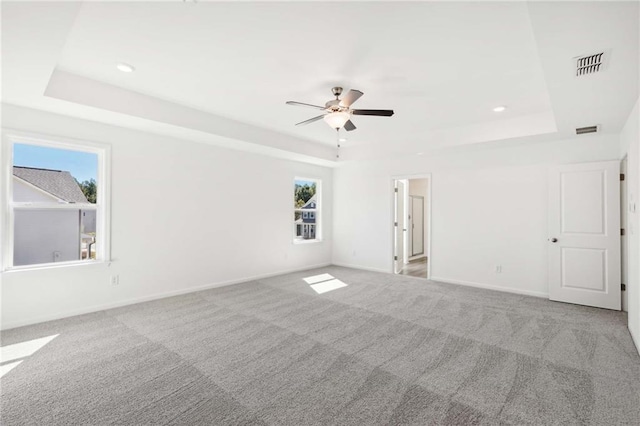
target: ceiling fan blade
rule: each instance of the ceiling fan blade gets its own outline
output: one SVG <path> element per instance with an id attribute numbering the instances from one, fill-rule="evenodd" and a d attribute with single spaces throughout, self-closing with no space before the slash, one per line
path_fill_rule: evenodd
<path id="1" fill-rule="evenodd" d="M 353 115 L 359 115 L 380 116 L 385 116 L 389 117 L 393 115 L 395 111 L 391 110 L 372 110 L 366 109 L 368 110 L 361 109 L 363 110 L 353 110 L 351 111 Z"/>
<path id="2" fill-rule="evenodd" d="M 348 120 L 343 126 L 346 131 L 352 131 L 356 129 L 356 127 L 352 121 L 350 120 Z"/>
<path id="3" fill-rule="evenodd" d="M 304 125 L 309 124 L 322 119 L 325 115 L 326 114 L 323 114 L 301 122 L 297 123 L 296 126 L 300 125 Z"/>
<path id="4" fill-rule="evenodd" d="M 351 89 L 343 98 L 340 102 L 339 105 L 342 107 L 348 107 L 350 106 L 360 98 L 363 94 L 363 92 L 356 90 Z"/>
<path id="5" fill-rule="evenodd" d="M 322 106 L 320 106 L 304 103 L 293 101 L 287 101 L 286 103 L 287 105 L 298 106 L 303 106 L 321 110 L 325 110 L 326 108 Z"/>

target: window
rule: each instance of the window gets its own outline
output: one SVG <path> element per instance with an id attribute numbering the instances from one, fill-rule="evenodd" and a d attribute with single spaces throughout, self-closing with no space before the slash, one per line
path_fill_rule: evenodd
<path id="1" fill-rule="evenodd" d="M 3 189 L 3 198 L 7 206 L 8 220 L 2 221 L 6 228 L 3 233 L 9 237 L 3 242 L 3 269 L 21 268 L 54 264 L 74 264 L 108 260 L 108 253 L 106 205 L 108 198 L 106 171 L 108 149 L 90 144 L 60 143 L 6 135 L 3 139 L 3 171 L 9 182 Z"/>
<path id="2" fill-rule="evenodd" d="M 320 191 L 321 181 L 316 179 L 294 178 L 294 242 L 299 242 L 318 241 L 321 239 L 319 215 L 321 202 L 320 195 Z"/>

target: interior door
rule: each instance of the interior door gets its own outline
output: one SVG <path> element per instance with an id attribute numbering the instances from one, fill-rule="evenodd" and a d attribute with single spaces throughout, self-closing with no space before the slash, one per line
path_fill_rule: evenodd
<path id="1" fill-rule="evenodd" d="M 419 255 L 424 253 L 424 197 L 412 196 L 411 200 L 412 236 L 412 256 Z"/>
<path id="2" fill-rule="evenodd" d="M 549 294 L 551 300 L 618 310 L 621 306 L 620 235 L 620 210 L 619 161 L 565 165 L 552 168 L 549 175 L 549 281 Z"/>
<path id="3" fill-rule="evenodd" d="M 396 273 L 400 272 L 403 266 L 404 256 L 404 229 L 406 228 L 405 223 L 405 211 L 404 200 L 405 184 L 401 181 L 396 181 L 395 204 L 396 207 L 395 212 L 395 254 L 394 269 Z"/>

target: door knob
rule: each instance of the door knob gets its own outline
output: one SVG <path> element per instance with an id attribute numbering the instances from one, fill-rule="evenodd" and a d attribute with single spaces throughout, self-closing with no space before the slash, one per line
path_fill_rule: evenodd
<path id="1" fill-rule="evenodd" d="M 552 237 L 550 241 L 553 243 L 555 243 L 559 240 L 558 239 L 554 237 L 553 239 Z"/>

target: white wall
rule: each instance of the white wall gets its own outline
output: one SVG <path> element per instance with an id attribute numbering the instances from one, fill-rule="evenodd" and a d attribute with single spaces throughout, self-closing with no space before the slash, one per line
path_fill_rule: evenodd
<path id="1" fill-rule="evenodd" d="M 628 316 L 629 329 L 640 352 L 640 222 L 639 217 L 640 211 L 640 175 L 639 171 L 640 161 L 640 153 L 639 146 L 640 142 L 639 119 L 640 111 L 638 101 L 630 115 L 620 136 L 621 156 L 627 155 L 627 203 L 636 205 L 635 211 L 627 211 L 627 218 L 628 236 L 627 245 L 628 249 L 627 292 Z"/>
<path id="2" fill-rule="evenodd" d="M 547 297 L 547 169 L 549 164 L 612 160 L 619 158 L 619 139 L 617 135 L 587 135 L 567 140 L 500 148 L 472 149 L 466 153 L 456 150 L 429 156 L 417 156 L 400 160 L 343 164 L 334 171 L 334 238 L 333 263 L 389 272 L 392 268 L 392 177 L 431 173 L 431 255 L 429 259 L 432 279 L 478 286 Z M 495 273 L 496 265 L 502 265 L 502 274 Z M 365 211 L 367 215 L 352 215 L 353 211 Z"/>
<path id="3" fill-rule="evenodd" d="M 112 145 L 112 263 L 2 273 L 2 329 L 193 290 L 207 286 L 246 280 L 256 277 L 328 264 L 331 260 L 332 212 L 332 169 L 148 134 L 3 104 L 2 121 L 4 127 L 38 133 L 106 143 Z M 325 242 L 293 245 L 292 208 L 294 175 L 323 180 L 323 221 Z M 120 283 L 117 287 L 110 285 L 110 276 L 118 274 Z"/>

